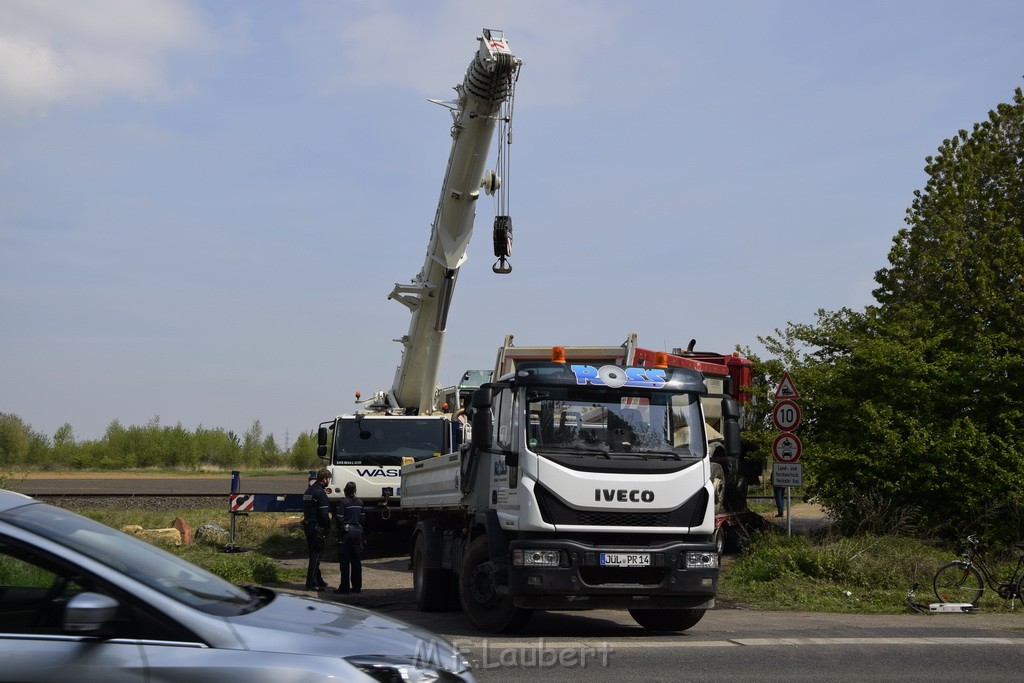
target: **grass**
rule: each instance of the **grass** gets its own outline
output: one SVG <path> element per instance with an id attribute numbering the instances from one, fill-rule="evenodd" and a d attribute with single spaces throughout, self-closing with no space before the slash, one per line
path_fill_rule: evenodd
<path id="1" fill-rule="evenodd" d="M 917 584 L 916 603 L 938 602 L 932 592 L 932 579 L 937 568 L 954 558 L 954 554 L 923 541 L 903 536 L 864 536 L 814 542 L 805 537 L 767 532 L 753 535 L 740 555 L 724 562 L 718 595 L 721 601 L 757 609 L 814 611 L 839 613 L 894 614 L 909 612 L 904 599 L 911 587 Z M 987 590 L 978 607 L 986 613 L 1009 612 L 1009 606 L 991 591 Z M 1015 563 L 1004 562 L 1000 566 L 1000 576 L 1009 576 Z"/>
<path id="2" fill-rule="evenodd" d="M 224 530 L 224 534 L 213 534 L 194 539 L 192 544 L 179 546 L 161 545 L 165 549 L 234 583 L 264 584 L 287 582 L 304 582 L 306 569 L 287 568 L 277 560 L 295 557 L 305 557 L 306 549 L 304 536 L 298 516 L 292 513 L 263 513 L 235 517 L 234 546 L 245 552 L 224 552 L 229 542 L 230 514 L 224 510 L 187 510 L 179 512 L 139 510 L 77 509 L 77 512 L 118 530 L 133 523 L 148 529 L 169 527 L 177 516 L 181 516 L 195 533 L 204 525 L 212 524 Z"/>

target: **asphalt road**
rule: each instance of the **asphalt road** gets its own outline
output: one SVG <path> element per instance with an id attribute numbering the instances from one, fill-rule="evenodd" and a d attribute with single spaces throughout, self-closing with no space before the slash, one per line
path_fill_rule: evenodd
<path id="1" fill-rule="evenodd" d="M 724 606 L 709 612 L 697 626 L 682 634 L 649 632 L 636 625 L 626 612 L 607 610 L 537 613 L 518 634 L 484 634 L 470 627 L 460 612 L 422 613 L 415 611 L 411 586 L 399 589 L 378 586 L 404 572 L 409 583 L 406 558 L 371 560 L 361 595 L 334 596 L 330 591 L 320 594 L 324 599 L 365 606 L 421 626 L 452 642 L 473 664 L 480 681 L 564 681 L 707 681 L 742 680 L 961 681 L 965 680 L 1018 681 L 1024 662 L 1024 614 L 938 614 L 874 615 L 752 611 Z"/>

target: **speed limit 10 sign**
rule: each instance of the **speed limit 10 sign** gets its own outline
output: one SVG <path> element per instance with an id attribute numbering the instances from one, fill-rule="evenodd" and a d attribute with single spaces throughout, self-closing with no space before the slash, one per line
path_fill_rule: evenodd
<path id="1" fill-rule="evenodd" d="M 777 403 L 774 408 L 773 417 L 774 424 L 776 428 L 783 432 L 791 432 L 801 423 L 801 413 L 797 404 L 791 400 L 784 400 Z"/>

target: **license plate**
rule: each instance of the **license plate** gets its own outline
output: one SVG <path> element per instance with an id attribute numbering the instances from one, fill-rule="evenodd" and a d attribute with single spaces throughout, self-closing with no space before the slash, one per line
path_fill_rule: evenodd
<path id="1" fill-rule="evenodd" d="M 641 567 L 650 566 L 651 562 L 651 557 L 649 553 L 630 554 L 614 553 L 600 553 L 600 564 L 603 566 L 626 567 Z"/>

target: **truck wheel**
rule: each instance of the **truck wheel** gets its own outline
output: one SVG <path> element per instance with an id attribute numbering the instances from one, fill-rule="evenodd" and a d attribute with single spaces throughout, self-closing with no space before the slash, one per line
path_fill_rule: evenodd
<path id="1" fill-rule="evenodd" d="M 480 536 L 470 545 L 462 567 L 459 584 L 461 605 L 464 612 L 475 627 L 488 632 L 514 631 L 524 626 L 532 614 L 531 610 L 516 607 L 508 594 L 499 592 L 499 587 L 507 584 L 507 570 L 494 563 L 490 558 L 486 536 Z"/>
<path id="2" fill-rule="evenodd" d="M 645 629 L 657 631 L 684 631 L 696 625 L 704 615 L 706 610 L 702 609 L 668 609 L 662 610 L 630 609 L 629 613 L 637 623 Z"/>
<path id="3" fill-rule="evenodd" d="M 416 538 L 413 554 L 413 584 L 416 606 L 419 611 L 430 612 L 443 610 L 448 606 L 449 583 L 448 571 L 442 568 L 427 568 L 425 560 L 425 542 L 423 534 L 419 534 Z"/>

